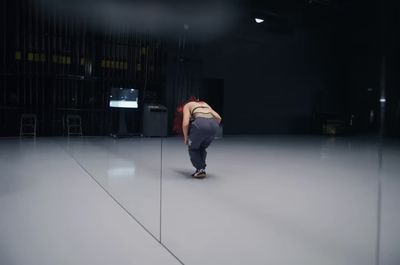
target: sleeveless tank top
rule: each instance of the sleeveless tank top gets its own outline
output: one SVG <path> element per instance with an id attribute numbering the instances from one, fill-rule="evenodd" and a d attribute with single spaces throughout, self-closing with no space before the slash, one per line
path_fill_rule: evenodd
<path id="1" fill-rule="evenodd" d="M 211 113 L 211 111 L 205 112 L 201 111 L 195 112 L 196 109 L 206 109 L 210 110 L 211 109 L 207 106 L 197 106 L 193 108 L 190 113 L 192 118 L 194 119 L 199 117 L 208 118 L 214 118 L 214 117 Z"/>

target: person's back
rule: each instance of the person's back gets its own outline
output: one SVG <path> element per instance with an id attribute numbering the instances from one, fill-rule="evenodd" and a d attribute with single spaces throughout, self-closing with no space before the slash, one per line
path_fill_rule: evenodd
<path id="1" fill-rule="evenodd" d="M 188 107 L 190 115 L 190 119 L 193 120 L 196 118 L 200 117 L 205 118 L 213 118 L 217 119 L 218 123 L 221 121 L 221 117 L 205 102 L 201 101 L 193 101 L 186 104 Z"/>

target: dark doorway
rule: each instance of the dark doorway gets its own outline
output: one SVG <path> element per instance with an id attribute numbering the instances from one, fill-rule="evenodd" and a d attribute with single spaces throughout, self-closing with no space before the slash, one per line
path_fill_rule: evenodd
<path id="1" fill-rule="evenodd" d="M 222 116 L 223 116 L 224 103 L 224 79 L 211 78 L 209 79 L 203 79 L 201 83 L 201 86 L 199 92 L 199 96 L 200 100 L 204 100 L 205 101 L 216 111 Z"/>

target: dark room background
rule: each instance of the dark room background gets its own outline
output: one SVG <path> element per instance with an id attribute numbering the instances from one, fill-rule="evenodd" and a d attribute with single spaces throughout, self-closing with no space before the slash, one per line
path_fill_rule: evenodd
<path id="1" fill-rule="evenodd" d="M 119 111 L 107 107 L 110 87 L 137 87 L 140 92 L 140 109 L 128 111 L 126 116 L 129 132 L 141 134 L 142 104 L 161 104 L 168 107 L 170 129 L 176 106 L 193 94 L 210 101 L 223 116 L 224 134 L 298 133 L 322 133 L 324 120 L 339 120 L 354 133 L 377 132 L 380 114 L 380 98 L 385 97 L 386 134 L 400 135 L 400 99 L 398 86 L 399 54 L 398 7 L 388 2 L 346 0 L 294 1 L 237 1 L 239 11 L 234 23 L 225 31 L 208 38 L 206 34 L 198 37 L 196 30 L 187 25 L 168 36 L 121 27 L 92 27 L 89 20 L 57 10 L 49 10 L 31 0 L 1 1 L 0 136 L 18 136 L 21 113 L 35 113 L 38 118 L 38 136 L 64 135 L 63 123 L 65 115 L 72 113 L 81 115 L 84 135 L 108 135 L 117 130 Z M 265 22 L 259 25 L 253 21 L 256 16 L 265 17 Z"/>

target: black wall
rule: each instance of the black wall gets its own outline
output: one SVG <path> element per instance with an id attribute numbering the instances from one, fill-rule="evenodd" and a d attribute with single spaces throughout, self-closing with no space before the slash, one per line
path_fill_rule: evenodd
<path id="1" fill-rule="evenodd" d="M 390 136 L 400 136 L 400 60 L 400 6 L 398 3 L 394 3 L 390 1 L 383 1 L 381 9 L 381 27 L 380 29 L 382 37 L 381 44 L 381 54 L 385 56 L 386 65 L 386 79 L 385 96 L 387 100 L 385 110 L 386 134 Z"/>
<path id="2" fill-rule="evenodd" d="M 275 13 L 281 19 L 272 27 L 268 25 L 268 20 L 261 24 L 256 24 L 251 17 L 244 17 L 236 32 L 233 32 L 224 39 L 206 46 L 202 51 L 204 58 L 204 73 L 206 77 L 216 77 L 225 79 L 224 133 L 307 133 L 312 132 L 313 112 L 344 114 L 343 89 L 339 84 L 336 52 L 335 19 L 331 9 L 324 7 L 314 10 L 310 7 L 301 5 L 294 10 L 285 10 Z"/>
<path id="3" fill-rule="evenodd" d="M 379 100 L 382 88 L 382 77 L 385 81 L 387 134 L 400 135 L 399 52 L 399 8 L 388 1 L 378 3 L 370 1 L 347 0 L 325 1 L 251 1 L 253 5 L 243 7 L 235 25 L 227 32 L 207 39 L 203 31 L 201 39 L 190 28 L 167 38 L 140 31 L 103 27 L 94 29 L 83 19 L 56 12 L 47 12 L 42 8 L 33 5 L 31 0 L 1 1 L 0 68 L 0 136 L 18 135 L 19 118 L 22 113 L 37 113 L 39 120 L 39 135 L 63 135 L 62 119 L 68 112 L 82 115 L 85 135 L 106 135 L 117 129 L 118 111 L 108 108 L 108 89 L 113 86 L 133 86 L 141 88 L 141 102 L 161 103 L 168 107 L 171 126 L 175 107 L 192 95 L 210 97 L 223 115 L 225 134 L 286 133 L 320 133 L 322 120 L 325 116 L 347 120 L 353 114 L 358 132 L 376 132 L 379 124 Z M 130 132 L 140 132 L 141 110 L 129 112 L 127 121 Z M 264 24 L 256 24 L 253 20 L 257 13 L 266 16 Z M 371 121 L 371 110 L 375 117 Z M 276 3 L 269 6 L 264 3 Z"/>
<path id="4" fill-rule="evenodd" d="M 330 1 L 323 4 L 306 1 L 296 5 L 269 9 L 275 18 L 272 24 L 267 20 L 262 24 L 255 24 L 251 16 L 244 16 L 235 29 L 220 40 L 201 46 L 199 53 L 202 60 L 202 71 L 205 78 L 224 78 L 224 132 L 229 134 L 244 133 L 300 133 L 321 132 L 321 121 L 327 118 L 344 120 L 348 124 L 352 115 L 353 132 L 377 132 L 379 128 L 380 105 L 379 101 L 382 89 L 386 90 L 386 134 L 399 135 L 400 119 L 399 74 L 399 6 L 390 2 L 356 1 Z M 386 85 L 383 89 L 382 79 Z"/>

